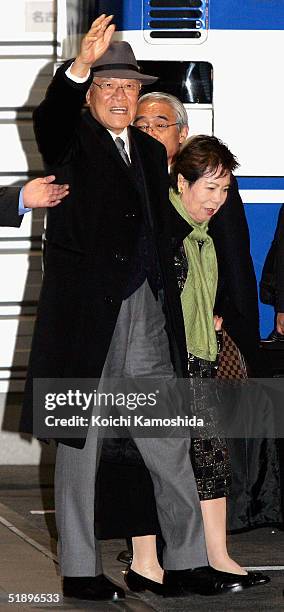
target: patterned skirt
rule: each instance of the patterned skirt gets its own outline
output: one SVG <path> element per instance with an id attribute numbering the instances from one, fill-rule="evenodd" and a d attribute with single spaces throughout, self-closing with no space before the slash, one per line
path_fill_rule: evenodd
<path id="1" fill-rule="evenodd" d="M 223 497 L 228 495 L 231 482 L 231 468 L 227 444 L 224 438 L 216 435 L 216 413 L 218 410 L 218 398 L 216 393 L 214 397 L 214 404 L 212 407 L 212 395 L 205 392 L 202 384 L 204 378 L 214 378 L 217 370 L 217 362 L 213 363 L 188 354 L 188 365 L 189 383 L 191 383 L 194 389 L 194 411 L 198 419 L 203 417 L 204 425 L 204 437 L 200 438 L 192 438 L 191 447 L 191 459 L 197 485 L 200 500 L 208 500 Z"/>

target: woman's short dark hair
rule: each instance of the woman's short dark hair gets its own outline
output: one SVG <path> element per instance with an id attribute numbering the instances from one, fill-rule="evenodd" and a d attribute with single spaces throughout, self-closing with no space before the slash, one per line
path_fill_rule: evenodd
<path id="1" fill-rule="evenodd" d="M 213 174 L 220 168 L 220 176 L 222 176 L 227 172 L 233 172 L 239 165 L 238 161 L 225 144 L 215 136 L 203 135 L 197 135 L 190 138 L 186 141 L 177 154 L 174 162 L 171 168 L 171 183 L 173 188 L 178 192 L 178 178 L 179 172 L 191 184 L 203 176 Z"/>

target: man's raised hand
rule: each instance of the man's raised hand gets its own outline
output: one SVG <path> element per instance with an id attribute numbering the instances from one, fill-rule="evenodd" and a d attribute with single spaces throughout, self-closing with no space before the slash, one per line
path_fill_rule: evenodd
<path id="1" fill-rule="evenodd" d="M 94 21 L 90 29 L 84 37 L 83 37 L 79 54 L 76 58 L 71 68 L 71 73 L 79 77 L 83 77 L 87 75 L 89 70 L 93 63 L 101 57 L 107 50 L 109 46 L 115 30 L 115 25 L 110 23 L 114 15 L 107 16 L 103 14 Z"/>

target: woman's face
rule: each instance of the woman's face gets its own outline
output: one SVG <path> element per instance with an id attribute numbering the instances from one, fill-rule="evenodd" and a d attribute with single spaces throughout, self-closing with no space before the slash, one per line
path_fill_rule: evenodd
<path id="1" fill-rule="evenodd" d="M 222 205 L 225 203 L 230 185 L 230 181 L 231 175 L 229 171 L 222 176 L 220 176 L 222 169 L 220 166 L 214 174 L 205 174 L 191 185 L 180 173 L 178 176 L 178 186 L 182 202 L 186 210 L 193 220 L 199 223 L 210 220 L 212 216 L 216 214 Z"/>

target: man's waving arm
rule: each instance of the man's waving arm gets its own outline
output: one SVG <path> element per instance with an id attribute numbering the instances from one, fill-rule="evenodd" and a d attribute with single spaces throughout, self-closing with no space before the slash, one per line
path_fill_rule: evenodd
<path id="1" fill-rule="evenodd" d="M 86 94 L 91 84 L 92 78 L 90 70 L 93 63 L 102 56 L 108 47 L 116 26 L 109 24 L 113 16 L 102 15 L 94 21 L 89 31 L 82 39 L 80 51 L 75 60 L 71 60 L 60 66 L 48 88 L 45 98 L 34 113 L 34 127 L 37 144 L 46 164 L 51 165 L 60 163 L 68 153 L 81 116 L 81 111 L 86 99 Z"/>

